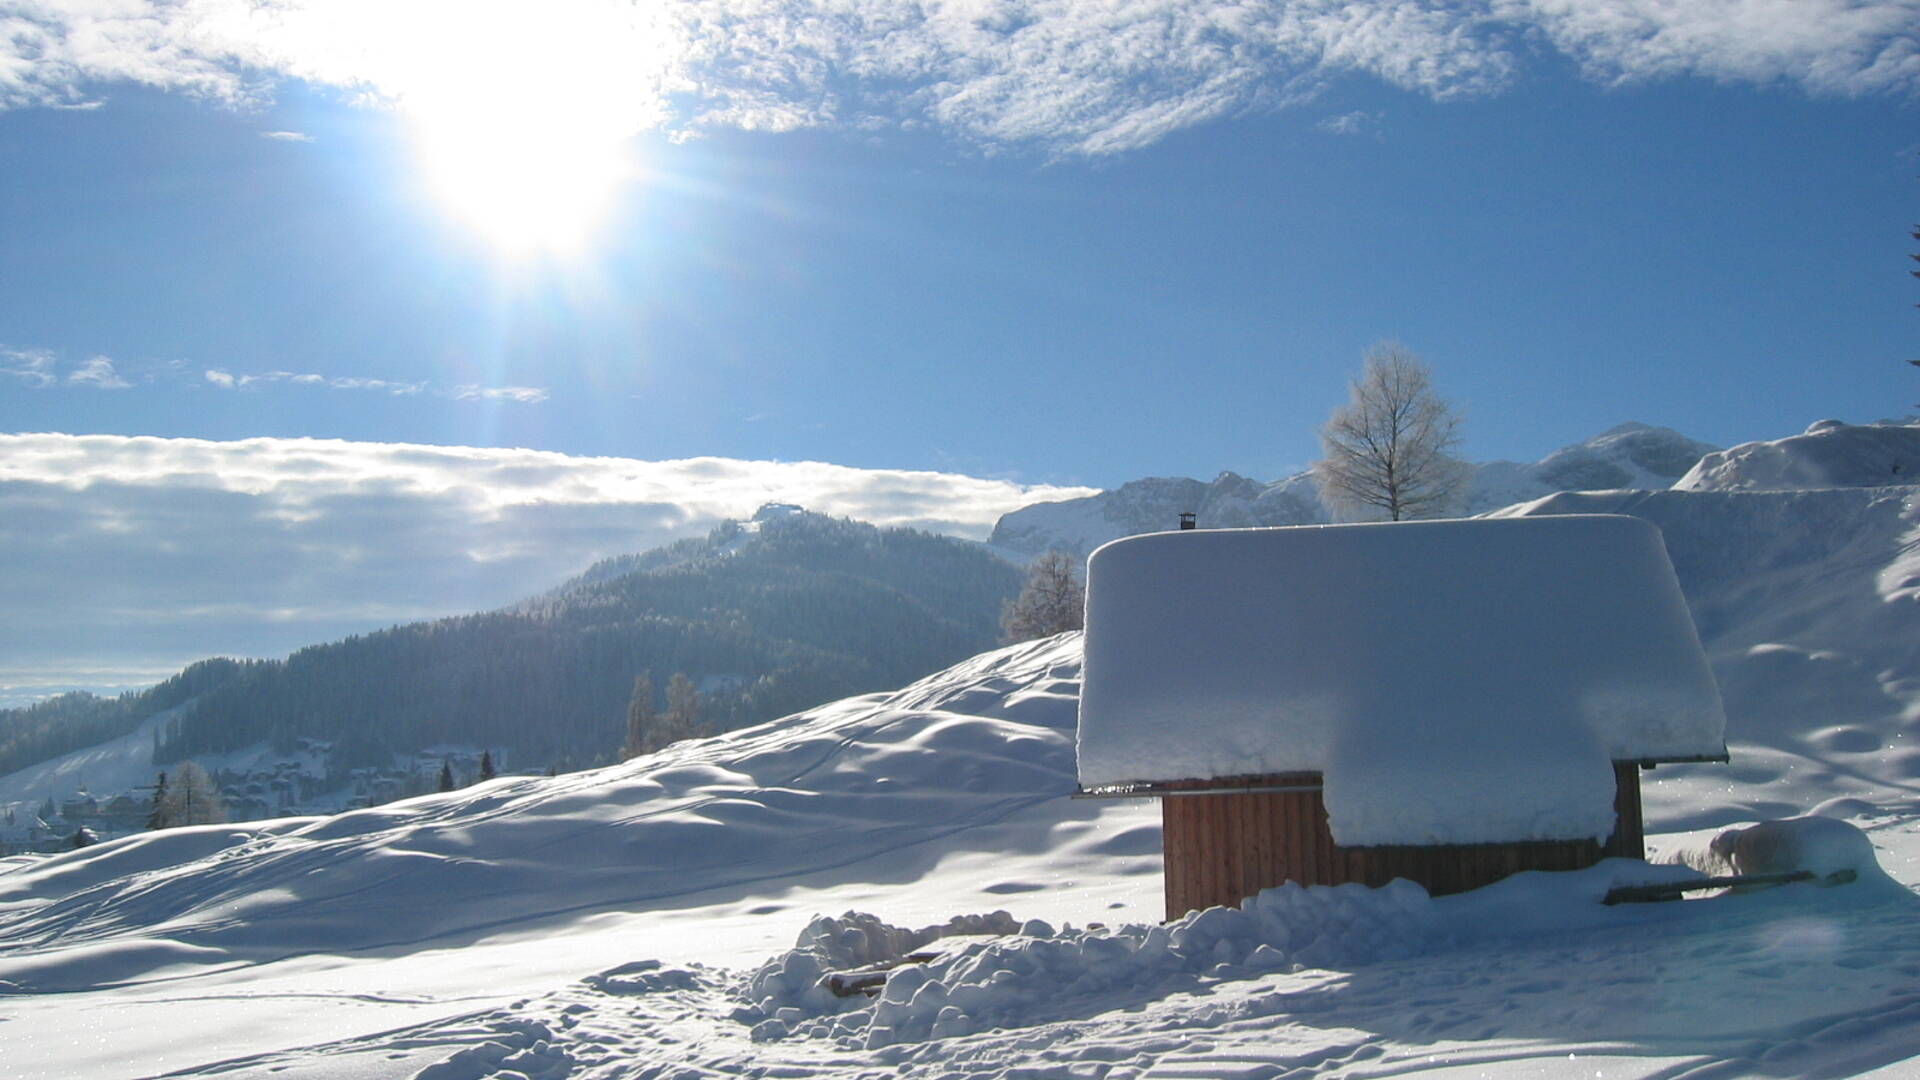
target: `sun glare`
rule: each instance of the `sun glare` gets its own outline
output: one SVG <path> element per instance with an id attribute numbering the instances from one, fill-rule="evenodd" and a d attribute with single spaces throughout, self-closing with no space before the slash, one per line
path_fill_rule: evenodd
<path id="1" fill-rule="evenodd" d="M 481 3 L 448 7 L 431 3 L 401 25 L 390 25 L 378 53 L 360 56 L 383 74 L 373 82 L 411 121 L 422 171 L 447 211 L 509 254 L 574 252 L 590 241 L 620 190 L 635 178 L 629 139 L 662 120 L 660 90 L 673 38 L 668 27 L 647 23 L 642 9 L 612 0 L 572 0 L 540 7 L 535 18 L 524 5 Z"/>
<path id="2" fill-rule="evenodd" d="M 477 128 L 461 123 L 421 123 L 418 137 L 423 168 L 436 194 L 451 213 L 508 253 L 548 252 L 566 255 L 583 247 L 604 219 L 606 209 L 630 172 L 619 137 L 605 132 L 585 132 L 487 124 Z"/>

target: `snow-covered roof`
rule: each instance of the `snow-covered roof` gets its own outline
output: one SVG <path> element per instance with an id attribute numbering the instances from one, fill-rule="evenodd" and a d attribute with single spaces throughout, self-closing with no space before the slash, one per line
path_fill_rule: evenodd
<path id="1" fill-rule="evenodd" d="M 1722 705 L 1657 529 L 1639 518 L 1590 516 L 1170 532 L 1130 537 L 1104 545 L 1090 559 L 1077 769 L 1083 787 L 1320 771 L 1335 840 L 1348 845 L 1604 838 L 1612 827 L 1612 760 L 1685 760 L 1725 754 Z"/>

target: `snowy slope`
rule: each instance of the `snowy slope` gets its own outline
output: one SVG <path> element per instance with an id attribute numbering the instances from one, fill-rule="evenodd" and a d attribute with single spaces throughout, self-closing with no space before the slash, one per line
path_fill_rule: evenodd
<path id="1" fill-rule="evenodd" d="M 179 830 L 104 845 L 0 873 L 0 968 L 9 1040 L 0 1075 L 93 1078 L 157 1075 L 288 1077 L 972 1076 L 1066 1078 L 1387 1076 L 1444 1065 L 1467 1075 L 1534 1076 L 1570 1058 L 1610 1076 L 1667 1075 L 1719 1063 L 1732 1074 L 1825 1075 L 1900 1062 L 1920 1050 L 1920 914 L 1906 889 L 1873 884 L 1658 907 L 1602 908 L 1594 900 L 1610 883 L 1663 875 L 1617 863 L 1580 875 L 1537 875 L 1482 893 L 1430 902 L 1417 890 L 1280 890 L 1244 913 L 1213 911 L 1158 929 L 1158 823 L 1152 806 L 1067 800 L 1078 638 L 1070 635 L 986 655 L 893 695 L 875 695 L 597 773 L 513 780 L 332 818 Z M 870 1002 L 807 992 L 820 969 L 886 955 L 913 928 L 999 907 L 1017 933 L 967 941 Z M 1893 790 L 1866 816 L 1896 873 L 1920 874 L 1920 806 Z M 880 917 L 818 921 L 851 905 Z"/>
<path id="2" fill-rule="evenodd" d="M 179 713 L 177 708 L 155 713 L 125 736 L 53 758 L 0 777 L 0 814 L 11 808 L 23 813 L 41 805 L 48 797 L 58 803 L 83 790 L 104 794 L 118 793 L 155 782 L 155 770 L 151 759 L 156 733 Z"/>
<path id="3" fill-rule="evenodd" d="M 1870 425 L 1848 425 L 1836 420 L 1819 420 L 1802 434 L 1779 440 L 1752 442 L 1706 455 L 1673 486 L 1681 491 L 1814 489 L 1834 487 L 1876 487 L 1920 482 L 1920 421 L 1886 422 Z"/>
<path id="4" fill-rule="evenodd" d="M 1647 778 L 1655 849 L 1699 855 L 1717 827 L 1812 807 L 1865 828 L 1894 884 L 1867 871 L 1858 884 L 1606 909 L 1594 901 L 1610 882 L 1691 873 L 1627 863 L 1572 875 L 1537 875 L 1435 902 L 1411 890 L 1279 890 L 1241 914 L 1216 909 L 1161 928 L 1157 807 L 1142 802 L 1069 800 L 1080 645 L 1076 634 L 985 654 L 895 693 L 869 695 L 596 772 L 508 780 L 338 816 L 152 833 L 44 860 L 0 859 L 0 1077 L 102 1079 L 161 1075 L 282 1080 L 697 1077 L 990 1077 L 1002 1080 L 1271 1080 L 1282 1077 L 1638 1077 L 1911 1075 L 1920 1036 L 1920 807 L 1915 603 L 1920 603 L 1920 515 L 1913 487 L 1798 492 L 1686 491 L 1552 497 L 1513 512 L 1625 511 L 1659 523 L 1727 694 L 1732 766 L 1664 766 Z M 814 994 L 810 974 L 933 941 L 922 928 L 1002 909 L 973 927 L 1013 932 L 947 940 L 932 963 L 895 978 L 879 1000 Z"/>
<path id="5" fill-rule="evenodd" d="M 1266 485 L 1225 471 L 1211 483 L 1181 478 L 1154 478 L 1133 481 L 1098 495 L 1025 507 L 1002 516 L 989 542 L 1005 551 L 1033 555 L 1053 548 L 1088 553 L 1099 545 L 1124 536 L 1176 528 L 1182 511 L 1194 511 L 1203 529 L 1314 524 L 1330 520 L 1309 474 L 1303 473 Z M 1563 490 L 1636 489 L 1658 490 L 1669 487 L 1703 456 L 1717 448 L 1664 428 L 1628 422 L 1530 464 L 1499 461 L 1472 466 L 1465 511 L 1482 513 Z"/>

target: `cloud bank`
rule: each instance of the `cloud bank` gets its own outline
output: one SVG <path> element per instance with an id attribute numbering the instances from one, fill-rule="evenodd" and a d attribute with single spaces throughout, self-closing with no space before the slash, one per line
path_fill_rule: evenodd
<path id="1" fill-rule="evenodd" d="M 1232 3 L 1195 0 L 978 0 L 910 5 L 884 0 L 699 0 L 461 3 L 443 0 L 394 5 L 365 0 L 40 1 L 0 6 L 0 105 L 87 105 L 95 84 L 131 81 L 239 104 L 264 98 L 273 78 L 294 77 L 429 111 L 480 107 L 503 116 L 530 108 L 626 129 L 787 128 L 810 125 L 936 125 L 967 138 L 1095 154 L 1134 148 L 1209 118 L 1310 99 L 1328 79 L 1354 73 L 1437 98 L 1500 92 L 1534 69 L 1567 61 L 1598 84 L 1685 77 L 1760 85 L 1785 84 L 1826 95 L 1915 94 L 1920 81 L 1920 0 L 1276 0 Z"/>
<path id="2" fill-rule="evenodd" d="M 641 551 L 751 513 L 766 501 L 794 502 L 820 512 L 983 539 L 999 515 L 1029 502 L 1086 495 L 1090 489 L 1033 487 L 950 474 L 712 458 L 657 462 L 530 451 L 297 439 L 206 440 L 15 433 L 0 439 L 0 645 L 0 706 L 71 686 L 107 688 L 147 684 L 207 655 L 277 656 L 310 644 L 401 622 L 490 608 L 535 595 L 606 556 Z"/>

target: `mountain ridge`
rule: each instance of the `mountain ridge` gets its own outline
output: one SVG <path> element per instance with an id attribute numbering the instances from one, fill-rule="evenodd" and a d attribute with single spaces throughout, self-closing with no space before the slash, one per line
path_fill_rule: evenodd
<path id="1" fill-rule="evenodd" d="M 1226 470 L 1210 482 L 1178 477 L 1138 479 L 1091 497 L 1030 505 L 1001 516 L 988 543 L 1028 557 L 1055 548 L 1086 554 L 1101 544 L 1126 535 L 1177 528 L 1180 512 L 1195 511 L 1200 528 L 1226 528 L 1320 524 L 1332 520 L 1308 471 L 1266 484 Z M 1669 487 L 1703 456 L 1719 449 L 1668 428 L 1629 421 L 1528 464 L 1497 460 L 1472 466 L 1464 514 L 1483 513 L 1564 490 L 1631 489 L 1651 490 Z"/>

